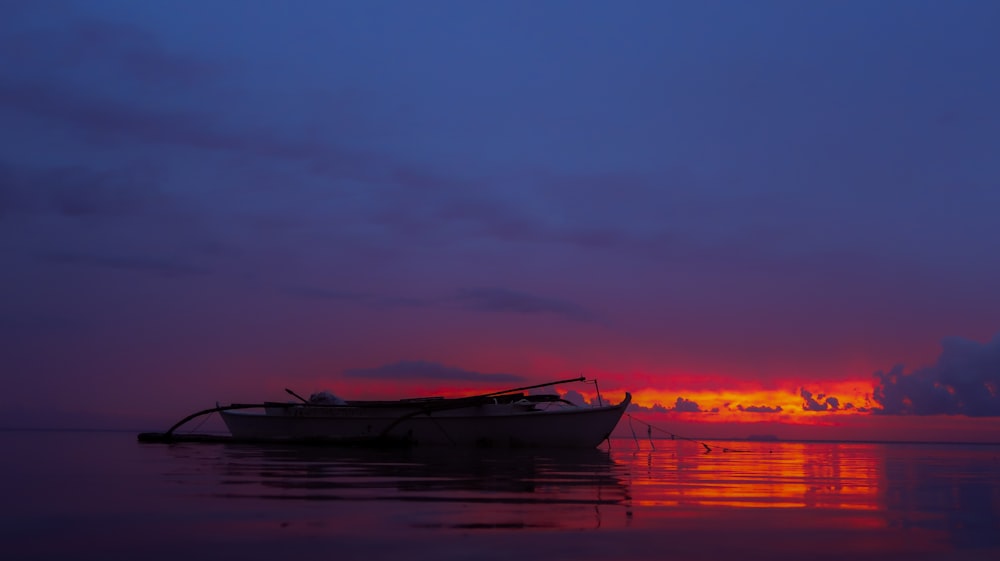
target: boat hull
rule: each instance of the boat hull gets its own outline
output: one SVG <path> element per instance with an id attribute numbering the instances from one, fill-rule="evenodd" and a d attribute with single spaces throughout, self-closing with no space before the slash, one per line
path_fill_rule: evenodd
<path id="1" fill-rule="evenodd" d="M 346 443 L 392 441 L 418 445 L 491 446 L 504 447 L 555 447 L 594 448 L 609 436 L 630 402 L 631 396 L 626 393 L 626 398 L 618 405 L 602 407 L 540 410 L 509 405 L 481 405 L 445 410 L 406 406 L 371 409 L 352 407 L 288 407 L 260 412 L 236 411 L 222 411 L 221 415 L 233 437 L 242 440 L 276 441 L 341 442 Z"/>

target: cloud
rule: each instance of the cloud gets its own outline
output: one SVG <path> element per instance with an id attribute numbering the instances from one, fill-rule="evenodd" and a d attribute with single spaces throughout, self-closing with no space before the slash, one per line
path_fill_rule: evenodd
<path id="1" fill-rule="evenodd" d="M 101 255 L 84 253 L 64 252 L 43 252 L 35 255 L 39 260 L 58 264 L 91 266 L 101 268 L 152 273 L 165 277 L 171 277 L 208 274 L 210 270 L 197 266 L 181 260 L 134 255 Z"/>
<path id="2" fill-rule="evenodd" d="M 594 314 L 582 307 L 570 302 L 554 298 L 544 297 L 497 287 L 461 288 L 456 299 L 463 307 L 482 311 L 515 313 L 531 315 L 542 314 L 554 315 L 577 322 L 593 322 L 598 320 Z"/>
<path id="3" fill-rule="evenodd" d="M 537 171 L 506 178 L 479 179 L 438 172 L 432 166 L 415 164 L 377 151 L 353 149 L 345 144 L 355 140 L 339 132 L 332 136 L 258 125 L 235 125 L 226 119 L 226 113 L 204 109 L 226 92 L 210 82 L 225 68 L 166 47 L 158 36 L 132 24 L 91 20 L 10 38 L 0 47 L 34 63 L 23 65 L 47 69 L 46 74 L 0 77 L 0 103 L 18 114 L 29 115 L 74 131 L 89 142 L 183 146 L 197 150 L 234 152 L 246 159 L 291 162 L 314 174 L 336 180 L 353 180 L 377 185 L 390 195 L 369 209 L 368 223 L 377 223 L 410 241 L 430 238 L 434 240 L 481 238 L 507 243 L 561 243 L 588 249 L 648 244 L 647 235 L 638 235 L 619 220 L 607 220 L 605 214 L 610 209 L 625 210 L 617 197 L 625 189 L 640 197 L 659 187 L 642 184 L 644 180 L 626 175 L 555 174 Z M 157 88 L 163 85 L 202 86 L 188 89 L 201 101 L 202 110 L 155 107 L 156 96 L 134 96 L 122 100 L 71 79 L 75 73 L 114 78 Z M 509 183 L 526 181 L 532 187 L 541 209 L 533 212 L 511 201 Z M 561 312 L 577 321 L 595 321 L 594 316 L 578 308 Z"/>
<path id="4" fill-rule="evenodd" d="M 701 407 L 695 402 L 678 396 L 673 410 L 677 412 L 701 412 Z"/>
<path id="5" fill-rule="evenodd" d="M 679 413 L 718 413 L 718 408 L 714 408 L 709 411 L 703 410 L 697 402 L 678 396 L 673 407 L 667 407 L 659 403 L 655 403 L 651 406 L 642 406 L 634 403 L 629 406 L 628 410 L 638 412 L 661 413 L 668 413 L 672 412 Z"/>
<path id="6" fill-rule="evenodd" d="M 434 380 L 488 382 L 518 382 L 526 380 L 523 376 L 504 373 L 482 373 L 471 371 L 427 361 L 402 361 L 368 369 L 352 369 L 344 371 L 343 375 L 347 377 L 386 380 Z"/>
<path id="7" fill-rule="evenodd" d="M 200 148 L 219 149 L 232 148 L 247 144 L 249 140 L 241 140 L 230 135 L 213 131 L 209 124 L 214 121 L 209 115 L 190 112 L 170 112 L 143 109 L 115 101 L 89 97 L 66 86 L 0 83 L 0 100 L 10 107 L 44 118 L 59 121 L 92 134 L 104 136 L 117 136 L 149 142 L 183 145 Z"/>
<path id="8" fill-rule="evenodd" d="M 95 59 L 112 60 L 125 75 L 137 81 L 159 86 L 169 84 L 191 85 L 222 73 L 225 69 L 222 65 L 210 63 L 191 56 L 171 53 L 164 49 L 155 36 L 140 27 L 128 24 L 104 22 L 93 20 L 74 24 L 65 36 L 68 47 L 77 51 L 71 56 L 80 56 L 80 52 Z"/>
<path id="9" fill-rule="evenodd" d="M 371 294 L 364 293 L 331 289 L 302 285 L 295 286 L 283 286 L 278 288 L 284 294 L 295 297 L 312 300 L 332 300 L 349 301 L 365 303 L 371 302 L 374 298 Z"/>
<path id="10" fill-rule="evenodd" d="M 147 170 L 134 169 L 116 170 L 98 170 L 82 166 L 59 166 L 51 168 L 33 168 L 13 165 L 0 160 L 0 217 L 17 214 L 54 214 L 69 218 L 98 217 L 114 217 L 140 214 L 154 209 L 158 212 L 171 205 L 154 184 L 157 178 Z"/>
<path id="11" fill-rule="evenodd" d="M 812 393 L 804 388 L 800 388 L 800 396 L 805 400 L 803 404 L 803 410 L 808 411 L 835 411 L 840 409 L 840 404 L 839 399 L 833 396 L 827 396 L 824 394 L 819 394 L 814 398 Z M 849 404 L 853 409 L 853 405 Z"/>
<path id="12" fill-rule="evenodd" d="M 779 413 L 783 411 L 782 406 L 750 406 L 736 405 L 737 409 L 742 412 L 759 413 L 764 413 L 768 414 Z"/>
<path id="13" fill-rule="evenodd" d="M 656 403 L 651 406 L 643 406 L 633 402 L 628 406 L 627 410 L 630 411 L 644 413 L 668 413 L 672 410 L 659 403 Z"/>
<path id="14" fill-rule="evenodd" d="M 0 313 L 0 332 L 9 337 L 15 334 L 23 334 L 27 332 L 33 332 L 50 334 L 62 332 L 83 331 L 89 326 L 88 321 L 77 317 L 31 312 Z"/>
<path id="15" fill-rule="evenodd" d="M 228 60 L 223 64 L 184 51 L 142 26 L 120 21 L 113 22 L 90 19 L 62 25 L 57 24 L 4 34 L 0 29 L 0 53 L 20 62 L 19 71 L 0 76 L 0 109 L 19 115 L 30 115 L 79 134 L 87 142 L 168 145 L 211 151 L 229 151 L 252 157 L 302 164 L 311 173 L 329 178 L 393 184 L 424 194 L 428 185 L 456 190 L 466 187 L 465 183 L 426 168 L 372 151 L 351 149 L 346 144 L 356 141 L 355 135 L 338 128 L 335 138 L 321 138 L 322 127 L 310 126 L 305 131 L 246 124 L 245 118 L 235 127 L 215 105 L 225 105 L 233 94 L 230 81 L 241 67 Z M 326 118 L 336 111 L 339 126 L 356 116 L 352 109 L 331 103 L 329 94 L 322 97 L 322 112 Z M 105 84 L 123 84 L 151 95 L 115 96 Z M 156 106 L 165 93 L 174 97 L 168 107 L 176 108 L 191 107 L 182 100 L 196 100 L 198 109 L 165 109 Z M 243 75 L 234 78 L 257 79 Z"/>
<path id="16" fill-rule="evenodd" d="M 256 157 L 305 163 L 313 173 L 340 179 L 377 180 L 387 175 L 379 170 L 393 163 L 372 154 L 354 151 L 315 140 L 287 140 L 275 131 L 263 128 L 236 130 L 229 130 L 211 114 L 193 111 L 171 111 L 143 108 L 120 101 L 89 96 L 68 85 L 28 83 L 17 84 L 0 82 L 0 102 L 9 108 L 71 127 L 91 138 L 120 141 L 182 146 L 196 149 L 230 151 Z"/>
<path id="17" fill-rule="evenodd" d="M 595 321 L 593 314 L 583 308 L 572 303 L 557 299 L 547 298 L 501 288 L 481 288 L 459 289 L 457 296 L 441 298 L 416 298 L 348 291 L 303 285 L 277 287 L 280 291 L 289 296 L 315 300 L 350 301 L 378 308 L 453 307 L 457 302 L 461 308 L 472 310 L 502 313 L 514 313 L 527 315 L 548 314 L 579 322 Z"/>
<path id="18" fill-rule="evenodd" d="M 564 393 L 561 397 L 565 400 L 576 405 L 581 406 L 588 405 L 589 403 L 583 395 L 578 392 L 574 390 L 569 390 Z M 551 393 L 546 391 L 541 393 Z"/>
<path id="19" fill-rule="evenodd" d="M 897 415 L 965 415 L 973 417 L 1000 416 L 1000 334 L 996 334 L 991 342 L 984 344 L 958 337 L 947 338 L 942 341 L 942 352 L 934 365 L 905 374 L 902 365 L 897 365 L 888 372 L 877 372 L 873 399 L 882 408 L 873 410 L 878 413 Z"/>
<path id="20" fill-rule="evenodd" d="M 569 390 L 559 395 L 561 398 L 577 406 L 606 406 L 611 403 L 606 398 L 600 399 L 596 396 L 589 400 L 577 391 L 573 390 Z M 528 394 L 550 394 L 554 393 L 551 387 L 546 386 L 542 388 L 529 391 Z M 633 403 L 627 409 L 631 411 L 645 410 L 647 408 L 635 408 Z M 658 405 L 654 407 L 663 407 Z"/>
<path id="21" fill-rule="evenodd" d="M 390 309 L 424 307 L 440 305 L 438 300 L 375 294 L 371 293 L 305 285 L 278 285 L 277 290 L 286 295 L 296 298 L 319 301 L 333 301 L 352 302 L 376 308 Z"/>
<path id="22" fill-rule="evenodd" d="M 119 78 L 156 87 L 175 85 L 190 86 L 223 73 L 225 69 L 222 65 L 208 62 L 190 55 L 169 51 L 153 33 L 133 24 L 89 19 L 74 22 L 64 26 L 34 27 L 29 31 L 8 34 L 0 40 L 0 50 L 23 61 L 31 61 L 33 66 L 50 70 L 54 68 L 76 70 L 92 75 L 111 73 Z"/>

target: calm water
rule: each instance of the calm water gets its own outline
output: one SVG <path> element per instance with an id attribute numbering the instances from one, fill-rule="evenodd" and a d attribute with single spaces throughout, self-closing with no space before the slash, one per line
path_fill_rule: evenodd
<path id="1" fill-rule="evenodd" d="M 774 443 L 719 443 L 743 451 L 706 453 L 699 445 L 681 441 L 639 442 L 617 440 L 599 450 L 564 452 L 435 449 L 373 450 L 207 444 L 139 444 L 132 433 L 47 432 L 0 431 L 2 498 L 0 535 L 4 560 L 75 560 L 284 559 L 293 556 L 308 559 L 504 560 L 543 559 L 722 559 L 1000 559 L 1000 447 L 882 444 Z"/>

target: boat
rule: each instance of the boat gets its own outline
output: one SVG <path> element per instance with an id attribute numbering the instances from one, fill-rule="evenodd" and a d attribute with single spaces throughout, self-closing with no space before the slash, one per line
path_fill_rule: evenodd
<path id="1" fill-rule="evenodd" d="M 629 393 L 616 405 L 577 406 L 554 394 L 526 394 L 527 390 L 564 383 L 586 381 L 583 377 L 472 396 L 455 398 L 433 397 L 384 401 L 344 401 L 323 391 L 305 399 L 290 390 L 285 391 L 298 398 L 299 402 L 274 402 L 222 405 L 190 415 L 163 433 L 141 433 L 139 439 L 146 442 L 170 442 L 182 440 L 218 440 L 210 437 L 185 435 L 174 432 L 193 418 L 216 412 L 220 414 L 230 434 L 227 440 L 239 441 L 329 444 L 381 444 L 523 447 L 593 448 L 608 438 L 632 400 Z"/>

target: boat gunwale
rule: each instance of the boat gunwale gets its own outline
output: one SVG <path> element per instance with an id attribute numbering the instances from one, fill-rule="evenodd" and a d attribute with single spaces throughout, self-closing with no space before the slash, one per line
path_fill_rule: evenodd
<path id="1" fill-rule="evenodd" d="M 588 407 L 576 406 L 571 408 L 555 409 L 541 409 L 519 410 L 494 414 L 473 413 L 461 415 L 447 415 L 447 419 L 509 417 L 518 416 L 545 415 L 590 414 L 606 411 L 612 411 L 626 408 L 631 402 L 632 395 L 628 391 L 620 403 L 601 406 L 592 406 Z M 239 409 L 223 410 L 219 414 L 249 417 L 260 417 L 290 419 L 331 419 L 352 418 L 350 419 L 367 418 L 377 419 L 384 418 L 394 419 L 398 417 L 394 415 L 382 417 L 373 415 L 369 416 L 359 415 L 350 417 L 298 415 L 275 415 L 264 412 L 252 411 L 255 407 L 244 407 Z M 399 404 L 396 408 L 405 409 L 411 409 L 404 414 L 409 417 L 431 416 L 435 413 L 447 412 L 478 407 L 493 403 L 471 403 L 450 407 L 433 408 L 413 407 L 406 407 L 407 404 Z M 325 405 L 315 406 L 311 404 L 284 404 L 283 408 L 291 409 L 296 408 L 308 409 L 312 407 L 327 409 L 355 410 L 362 411 L 370 408 L 347 405 Z M 371 410 L 386 409 L 391 409 L 391 407 L 372 407 Z M 264 409 L 270 405 L 262 404 L 257 408 Z"/>

